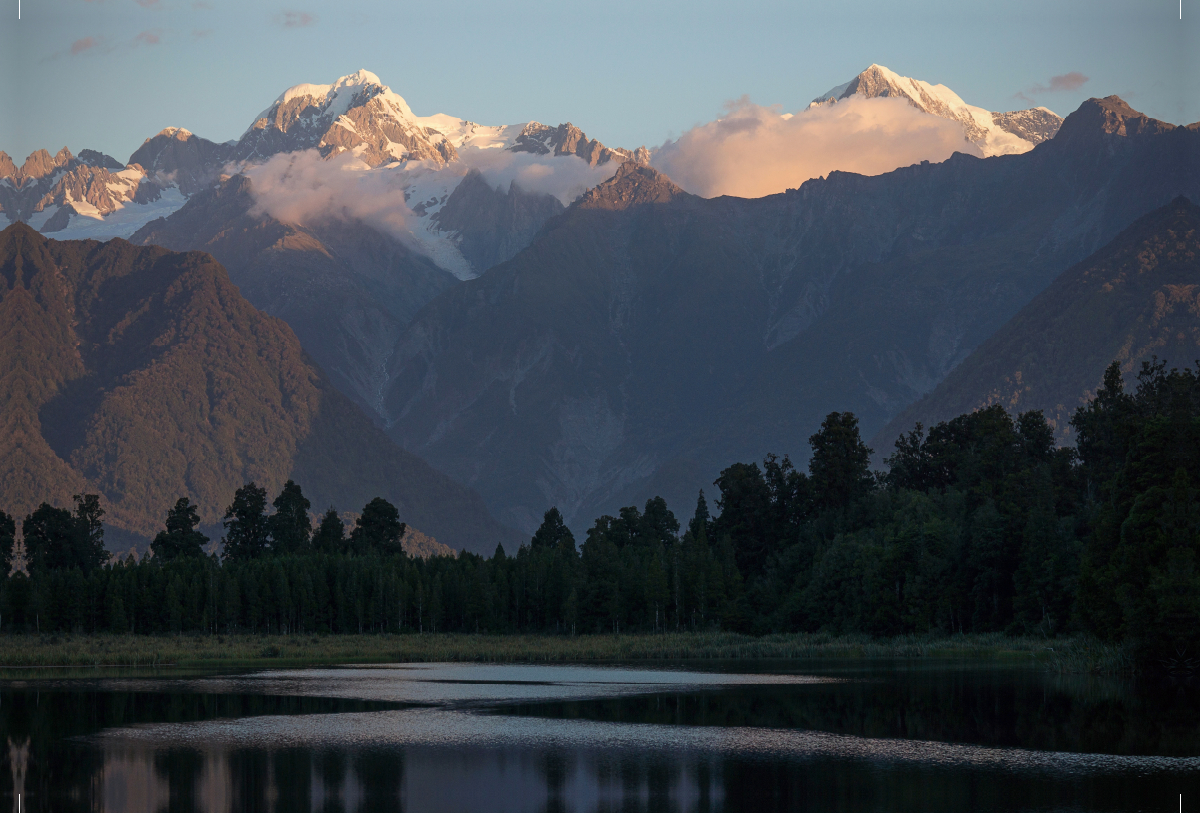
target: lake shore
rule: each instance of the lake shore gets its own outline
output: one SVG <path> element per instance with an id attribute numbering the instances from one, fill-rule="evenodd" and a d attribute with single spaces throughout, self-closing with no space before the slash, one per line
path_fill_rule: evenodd
<path id="1" fill-rule="evenodd" d="M 362 634 L 358 635 L 151 635 L 0 635 L 0 672 L 10 677 L 24 668 L 101 667 L 259 668 L 332 665 L 358 663 L 475 662 L 578 663 L 632 661 L 684 662 L 705 660 L 932 659 L 965 659 L 1017 663 L 1036 663 L 1056 671 L 1110 673 L 1127 670 L 1124 651 L 1083 637 L 1012 637 L 999 634 L 881 638 L 800 633 L 756 637 L 724 632 L 684 632 L 659 634 L 577 635 Z"/>

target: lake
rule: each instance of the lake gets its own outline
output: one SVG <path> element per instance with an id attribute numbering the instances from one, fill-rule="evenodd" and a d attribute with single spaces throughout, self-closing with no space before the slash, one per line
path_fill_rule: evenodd
<path id="1" fill-rule="evenodd" d="M 1200 809 L 1200 686 L 1192 680 L 1137 681 L 1051 674 L 1038 668 L 950 662 L 723 662 L 676 666 L 570 666 L 434 664 L 280 670 L 215 674 L 79 672 L 0 681 L 0 806 L 27 811 L 588 811 L 1172 811 Z"/>

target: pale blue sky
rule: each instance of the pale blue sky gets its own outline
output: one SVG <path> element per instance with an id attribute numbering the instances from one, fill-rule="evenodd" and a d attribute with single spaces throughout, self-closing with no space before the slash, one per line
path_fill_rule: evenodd
<path id="1" fill-rule="evenodd" d="M 1079 71 L 1089 79 L 1079 90 L 1035 94 L 1035 101 L 1065 116 L 1087 97 L 1119 94 L 1138 110 L 1177 124 L 1200 120 L 1200 0 L 1185 0 L 1180 23 L 1177 0 L 1016 0 L 985 3 L 942 0 L 860 0 L 856 2 L 775 2 L 771 0 L 573 3 L 514 0 L 503 2 L 261 2 L 257 0 L 21 0 L 22 21 L 17 21 L 17 0 L 0 0 L 7 8 L 0 24 L 0 147 L 19 162 L 35 148 L 101 149 L 124 161 L 143 140 L 166 126 L 182 126 L 215 141 L 236 138 L 282 90 L 300 82 L 326 83 L 362 67 L 374 71 L 421 115 L 444 112 L 492 125 L 535 119 L 552 124 L 570 120 L 601 141 L 620 147 L 653 146 L 719 114 L 724 101 L 747 95 L 755 102 L 793 110 L 876 61 L 904 75 L 948 85 L 968 102 L 998 111 L 1027 107 L 1016 95 L 1050 83 L 1051 77 Z"/>

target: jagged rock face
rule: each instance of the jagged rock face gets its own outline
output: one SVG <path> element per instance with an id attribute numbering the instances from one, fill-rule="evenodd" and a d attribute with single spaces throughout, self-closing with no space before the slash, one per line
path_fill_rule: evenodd
<path id="1" fill-rule="evenodd" d="M 526 125 L 508 149 L 514 152 L 522 152 L 543 155 L 553 154 L 557 156 L 573 155 L 582 159 L 592 166 L 604 165 L 612 161 L 620 162 L 631 161 L 640 164 L 648 164 L 650 154 L 643 146 L 635 152 L 619 148 L 608 148 L 596 140 L 589 140 L 581 130 L 569 122 L 553 128 L 535 121 Z"/>
<path id="2" fill-rule="evenodd" d="M 1054 137 L 1062 123 L 1062 118 L 1043 108 L 1033 108 L 1025 110 L 1000 113 L 992 113 L 992 119 L 997 127 L 1035 145 Z"/>
<path id="3" fill-rule="evenodd" d="M 83 148 L 77 157 L 79 161 L 89 166 L 113 170 L 120 170 L 124 168 L 122 164 L 114 158 L 98 151 Z"/>
<path id="4" fill-rule="evenodd" d="M 19 188 L 34 180 L 39 180 L 53 173 L 58 169 L 67 165 L 74 160 L 68 148 L 64 147 L 52 157 L 45 149 L 38 150 L 28 156 L 20 169 L 13 177 L 14 184 Z"/>
<path id="5" fill-rule="evenodd" d="M 11 158 L 8 154 L 0 150 L 0 179 L 8 178 L 15 175 L 18 170 Z"/>
<path id="6" fill-rule="evenodd" d="M 666 203 L 685 193 L 664 174 L 648 166 L 642 166 L 630 162 L 622 165 L 614 177 L 609 181 L 601 184 L 585 193 L 576 204 L 580 209 L 603 209 L 619 211 L 635 206 L 654 203 Z"/>
<path id="7" fill-rule="evenodd" d="M 1127 379 L 1155 356 L 1175 367 L 1189 367 L 1200 354 L 1200 207 L 1182 197 L 1143 217 L 1082 262 L 1064 272 L 956 368 L 939 386 L 888 424 L 873 441 L 877 450 L 890 451 L 900 434 L 909 432 L 918 421 L 927 427 L 966 412 L 998 403 L 1013 413 L 1041 409 L 1061 443 L 1072 442 L 1071 416 L 1100 386 L 1106 366 L 1118 360 Z"/>
<path id="8" fill-rule="evenodd" d="M 898 75 L 883 66 L 872 65 L 849 82 L 812 101 L 814 105 L 832 103 L 855 96 L 867 98 L 901 98 L 923 112 L 960 123 L 968 140 L 978 147 L 982 156 L 1024 152 L 1054 136 L 1063 119 L 1043 107 L 1004 113 L 994 113 L 967 104 L 948 88 Z"/>
<path id="9" fill-rule="evenodd" d="M 257 118 L 233 149 L 232 157 L 236 160 L 262 159 L 281 152 L 318 149 L 325 158 L 347 150 L 360 150 L 359 157 L 371 167 L 404 160 L 427 160 L 439 165 L 457 159 L 457 152 L 445 135 L 418 122 L 405 101 L 380 83 L 377 77 L 364 70 L 328 86 L 301 85 L 289 90 Z"/>
<path id="10" fill-rule="evenodd" d="M 109 531 L 146 542 L 160 526 L 167 510 L 180 495 L 192 496 L 206 525 L 216 525 L 237 488 L 250 479 L 276 492 L 289 477 L 301 483 L 315 505 L 357 508 L 378 495 L 396 504 L 403 520 L 453 546 L 488 552 L 514 536 L 489 517 L 477 496 L 390 443 L 313 365 L 286 324 L 254 310 L 211 257 L 200 252 L 174 253 L 158 247 L 136 247 L 124 241 L 49 241 L 23 223 L 0 231 L 0 508 L 20 516 L 44 501 L 68 505 L 71 493 L 100 493 Z M 123 536 L 109 533 L 110 545 Z"/>
<path id="11" fill-rule="evenodd" d="M 134 200 L 140 189 L 143 196 L 151 193 L 142 189 L 145 177 L 140 168 L 133 167 L 114 172 L 102 164 L 117 163 L 112 159 L 92 150 L 84 150 L 77 159 L 65 147 L 53 158 L 44 150 L 39 150 L 27 158 L 22 168 L 4 179 L 0 186 L 0 208 L 11 221 L 25 220 L 52 207 L 59 208 L 42 226 L 47 232 L 64 228 L 72 215 L 82 213 L 102 216 L 117 210 L 125 203 Z"/>
<path id="12" fill-rule="evenodd" d="M 296 333 L 305 350 L 322 366 L 336 387 L 381 420 L 381 399 L 388 382 L 388 362 L 399 334 L 421 307 L 458 280 L 429 260 L 381 232 L 355 222 L 332 222 L 316 228 L 285 224 L 255 211 L 250 179 L 239 175 L 222 181 L 219 186 L 199 192 L 169 218 L 154 221 L 130 237 L 131 243 L 210 252 L 224 265 L 244 297 L 266 313 L 284 319 Z"/>
<path id="13" fill-rule="evenodd" d="M 1200 195 L 1200 131 L 1156 125 L 1132 111 L 1109 125 L 1109 100 L 1091 100 L 1067 120 L 1057 137 L 1026 154 L 999 161 L 963 156 L 871 177 L 836 172 L 787 193 L 759 199 L 695 199 L 654 171 L 628 165 L 546 225 L 528 248 L 480 277 L 453 288 L 426 306 L 398 341 L 386 403 L 391 437 L 481 492 L 496 514 L 530 532 L 548 507 L 556 504 L 577 528 L 599 515 L 661 493 L 672 505 L 689 506 L 725 465 L 785 453 L 801 464 L 808 455 L 807 439 L 830 411 L 854 410 L 868 438 L 947 374 L 1062 271 L 1090 254 L 1141 215 L 1180 194 Z"/>
<path id="14" fill-rule="evenodd" d="M 565 207 L 554 196 L 525 192 L 513 182 L 505 193 L 493 188 L 478 170 L 473 170 L 461 181 L 438 211 L 431 216 L 439 230 L 450 233 L 456 246 L 473 267 L 482 271 L 511 258 L 527 245 L 550 218 L 564 211 Z"/>
<path id="15" fill-rule="evenodd" d="M 186 197 L 215 183 L 224 164 L 230 159 L 232 150 L 229 145 L 215 143 L 197 136 L 182 128 L 167 128 L 144 142 L 130 157 L 129 164 L 141 166 L 147 174 L 160 179 L 160 185 L 175 184 Z"/>

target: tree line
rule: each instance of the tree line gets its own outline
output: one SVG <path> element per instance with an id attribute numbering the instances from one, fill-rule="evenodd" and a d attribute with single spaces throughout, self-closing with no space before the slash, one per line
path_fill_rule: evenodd
<path id="1" fill-rule="evenodd" d="M 1076 447 L 1057 447 L 1053 429 L 1038 410 L 1014 416 L 994 405 L 900 437 L 883 473 L 873 471 L 853 413 L 831 413 L 812 437 L 807 472 L 771 454 L 759 463 L 734 463 L 716 478 L 716 513 L 711 515 L 703 491 L 684 525 L 660 497 L 596 519 L 580 545 L 556 508 L 549 509 L 539 530 L 515 552 L 420 559 L 406 556 L 400 544 L 405 528 L 395 507 L 380 498 L 370 501 L 349 530 L 332 507 L 315 522 L 299 485 L 289 481 L 268 508 L 266 490 L 250 482 L 238 490 L 224 517 L 222 555 L 206 555 L 196 507 L 185 497 L 176 502 L 144 560 L 106 563 L 99 500 L 93 495 L 76 496 L 74 512 L 43 504 L 22 522 L 28 571 L 0 580 L 0 631 L 265 632 L 463 631 L 568 633 L 724 629 L 753 633 L 818 630 L 889 635 L 918 632 L 999 632 L 1053 635 L 1076 630 L 1131 643 L 1144 663 L 1195 667 L 1200 641 L 1200 369 L 1171 370 L 1158 360 L 1145 364 L 1128 392 L 1116 363 L 1106 371 L 1100 391 L 1071 418 Z M 0 512 L 0 569 L 11 570 L 16 520 Z"/>

